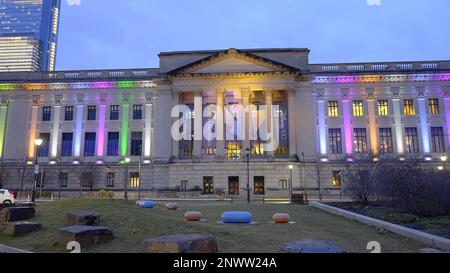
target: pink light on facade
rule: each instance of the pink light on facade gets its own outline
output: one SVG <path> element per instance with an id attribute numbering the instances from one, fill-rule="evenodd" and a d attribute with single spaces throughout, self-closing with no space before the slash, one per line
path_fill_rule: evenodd
<path id="1" fill-rule="evenodd" d="M 109 89 L 114 88 L 114 83 L 112 82 L 93 82 L 92 84 L 91 82 L 91 87 L 95 89 Z"/>
<path id="2" fill-rule="evenodd" d="M 97 156 L 101 157 L 104 156 L 104 146 L 105 130 L 106 110 L 106 105 L 100 105 L 99 112 L 98 131 L 98 141 L 97 152 Z"/>
<path id="3" fill-rule="evenodd" d="M 349 100 L 346 98 L 342 100 L 343 113 L 344 125 L 345 145 L 345 150 L 347 154 L 352 154 L 353 151 L 352 134 L 351 120 L 350 113 Z"/>

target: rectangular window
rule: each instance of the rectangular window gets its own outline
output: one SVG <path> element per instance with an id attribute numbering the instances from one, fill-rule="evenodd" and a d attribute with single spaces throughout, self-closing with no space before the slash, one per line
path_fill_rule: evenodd
<path id="1" fill-rule="evenodd" d="M 389 111 L 388 100 L 379 100 L 378 103 L 378 115 L 381 116 L 387 116 L 389 115 Z"/>
<path id="2" fill-rule="evenodd" d="M 52 107 L 50 106 L 44 106 L 42 109 L 42 121 L 50 121 L 51 119 L 51 111 Z"/>
<path id="3" fill-rule="evenodd" d="M 140 181 L 139 172 L 131 172 L 130 175 L 130 187 L 133 188 L 138 188 L 140 183 Z"/>
<path id="4" fill-rule="evenodd" d="M 338 101 L 328 101 L 328 116 L 331 117 L 338 117 L 339 115 L 339 106 Z"/>
<path id="5" fill-rule="evenodd" d="M 353 132 L 355 151 L 357 153 L 366 153 L 367 151 L 367 141 L 366 128 L 354 128 Z"/>
<path id="6" fill-rule="evenodd" d="M 72 149 L 73 137 L 73 133 L 62 133 L 61 153 L 61 156 L 64 157 L 68 157 L 72 156 Z"/>
<path id="7" fill-rule="evenodd" d="M 363 101 L 361 100 L 354 100 L 353 103 L 353 116 L 357 117 L 361 117 L 364 116 L 364 110 Z"/>
<path id="8" fill-rule="evenodd" d="M 85 135 L 84 155 L 85 156 L 95 156 L 96 135 L 96 133 L 94 132 L 86 132 Z"/>
<path id="9" fill-rule="evenodd" d="M 113 172 L 108 172 L 106 176 L 106 186 L 109 187 L 114 187 L 115 177 L 115 173 Z"/>
<path id="10" fill-rule="evenodd" d="M 82 172 L 81 177 L 81 183 L 82 187 L 87 188 L 92 188 L 92 172 Z"/>
<path id="11" fill-rule="evenodd" d="M 133 118 L 134 120 L 138 120 L 142 119 L 142 105 L 133 105 Z"/>
<path id="12" fill-rule="evenodd" d="M 333 171 L 332 182 L 332 186 L 335 187 L 341 187 L 342 183 L 342 176 L 341 171 Z"/>
<path id="13" fill-rule="evenodd" d="M 405 130 L 405 144 L 406 152 L 409 153 L 419 153 L 418 137 L 417 128 L 413 127 L 406 127 Z"/>
<path id="14" fill-rule="evenodd" d="M 60 187 L 64 188 L 67 187 L 68 179 L 68 172 L 59 172 L 59 183 Z"/>
<path id="15" fill-rule="evenodd" d="M 287 190 L 288 188 L 288 181 L 286 179 L 283 179 L 279 180 L 279 186 L 281 190 Z"/>
<path id="16" fill-rule="evenodd" d="M 383 153 L 393 153 L 392 131 L 391 129 L 392 128 L 379 128 L 380 148 L 380 152 Z"/>
<path id="17" fill-rule="evenodd" d="M 214 186 L 213 177 L 211 176 L 204 176 L 203 179 L 203 194 L 213 194 L 214 192 Z"/>
<path id="18" fill-rule="evenodd" d="M 48 157 L 49 150 L 50 134 L 51 133 L 40 133 L 38 138 L 42 140 L 42 144 L 38 147 L 37 153 L 38 157 Z"/>
<path id="19" fill-rule="evenodd" d="M 231 141 L 229 142 L 228 142 L 226 147 L 227 149 L 226 154 L 227 152 L 227 158 L 230 159 L 234 160 L 242 158 L 241 157 L 241 142 L 237 142 Z"/>
<path id="20" fill-rule="evenodd" d="M 444 139 L 443 128 L 441 127 L 431 127 L 431 135 L 433 152 L 436 153 L 444 153 L 445 151 Z"/>
<path id="21" fill-rule="evenodd" d="M 264 195 L 265 193 L 265 180 L 264 176 L 255 176 L 254 179 L 254 195 Z"/>
<path id="22" fill-rule="evenodd" d="M 180 191 L 185 192 L 189 189 L 188 188 L 189 180 L 181 180 L 180 187 Z"/>
<path id="23" fill-rule="evenodd" d="M 118 156 L 119 152 L 119 132 L 108 132 L 108 137 L 107 152 L 107 156 Z"/>
<path id="24" fill-rule="evenodd" d="M 340 128 L 334 129 L 335 128 L 331 128 L 329 129 L 328 130 L 329 146 L 329 150 L 331 154 L 342 154 L 342 145 L 341 130 Z"/>
<path id="25" fill-rule="evenodd" d="M 64 120 L 67 121 L 72 121 L 74 116 L 74 107 L 72 106 L 66 106 L 65 109 L 65 116 Z"/>
<path id="26" fill-rule="evenodd" d="M 237 176 L 229 176 L 228 179 L 228 194 L 231 195 L 239 195 L 239 177 Z"/>
<path id="27" fill-rule="evenodd" d="M 131 139 L 130 152 L 131 156 L 139 156 L 141 155 L 142 145 L 142 132 L 131 132 Z"/>
<path id="28" fill-rule="evenodd" d="M 439 107 L 439 103 L 438 99 L 429 99 L 429 111 L 431 115 L 438 115 L 440 114 Z"/>
<path id="29" fill-rule="evenodd" d="M 110 120 L 119 120 L 119 105 L 111 105 L 110 108 Z"/>
<path id="30" fill-rule="evenodd" d="M 88 106 L 87 120 L 96 120 L 96 108 L 95 104 L 94 106 L 90 105 L 92 106 Z"/>
<path id="31" fill-rule="evenodd" d="M 411 116 L 416 115 L 414 105 L 414 103 L 412 99 L 405 99 L 404 102 L 404 115 L 409 116 Z"/>

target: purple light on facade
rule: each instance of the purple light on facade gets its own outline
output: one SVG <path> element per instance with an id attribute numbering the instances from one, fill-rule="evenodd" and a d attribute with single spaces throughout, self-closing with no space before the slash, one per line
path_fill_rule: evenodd
<path id="1" fill-rule="evenodd" d="M 450 131 L 450 97 L 446 97 L 444 98 L 445 110 L 446 120 L 447 130 Z M 449 132 L 447 136 L 448 138 L 448 147 L 450 151 L 450 134 Z"/>
<path id="2" fill-rule="evenodd" d="M 343 112 L 344 125 L 345 143 L 345 150 L 347 154 L 352 154 L 353 149 L 352 138 L 352 133 L 351 120 L 350 113 L 349 100 L 345 98 L 342 102 Z"/>
<path id="3" fill-rule="evenodd" d="M 91 83 L 91 88 L 98 89 L 109 89 L 114 88 L 114 83 L 112 82 L 95 82 Z"/>
<path id="4" fill-rule="evenodd" d="M 97 156 L 102 157 L 104 154 L 104 146 L 105 130 L 106 110 L 106 105 L 100 105 L 99 112 L 98 131 L 98 141 L 97 152 Z"/>
<path id="5" fill-rule="evenodd" d="M 336 79 L 336 83 L 357 83 L 358 81 L 358 77 L 352 76 L 337 76 Z"/>
<path id="6" fill-rule="evenodd" d="M 102 160 L 97 160 L 96 163 L 96 165 L 103 165 L 104 163 L 104 161 Z"/>

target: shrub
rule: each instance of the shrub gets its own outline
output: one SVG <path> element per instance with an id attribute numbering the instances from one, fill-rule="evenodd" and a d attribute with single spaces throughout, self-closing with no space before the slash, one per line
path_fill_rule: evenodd
<path id="1" fill-rule="evenodd" d="M 106 198 L 110 199 L 114 198 L 114 193 L 112 191 L 103 189 L 98 192 L 98 196 L 101 198 Z"/>

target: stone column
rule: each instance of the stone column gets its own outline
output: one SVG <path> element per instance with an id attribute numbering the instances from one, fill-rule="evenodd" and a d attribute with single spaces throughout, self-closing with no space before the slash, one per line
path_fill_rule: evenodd
<path id="1" fill-rule="evenodd" d="M 317 90 L 317 108 L 318 115 L 319 137 L 319 144 L 320 154 L 322 158 L 327 158 L 327 135 L 326 130 L 325 109 L 325 103 L 324 99 L 323 90 Z"/>
<path id="2" fill-rule="evenodd" d="M 217 90 L 216 91 L 216 123 L 215 127 L 216 135 L 216 157 L 221 160 L 224 156 L 224 102 L 224 96 L 225 90 L 223 89 L 219 89 Z"/>
<path id="3" fill-rule="evenodd" d="M 8 103 L 9 97 L 7 96 L 2 96 L 0 106 L 0 159 L 3 158 L 3 149 L 5 137 L 6 124 L 7 118 L 8 107 Z"/>
<path id="4" fill-rule="evenodd" d="M 425 91 L 424 87 L 416 87 L 416 90 L 418 99 L 419 111 L 420 125 L 422 137 L 422 145 L 424 154 L 428 154 L 431 153 L 430 136 L 429 130 L 428 127 L 427 110 L 426 105 Z"/>
<path id="5" fill-rule="evenodd" d="M 171 116 L 172 100 L 172 95 L 170 86 L 164 85 L 160 85 L 156 94 L 154 106 L 154 126 L 153 130 L 154 134 L 154 140 L 152 143 L 152 152 L 153 150 L 152 158 L 154 162 L 158 162 L 162 163 L 169 162 L 171 155 L 171 145 L 172 141 L 171 132 L 172 120 Z"/>
<path id="6" fill-rule="evenodd" d="M 179 141 L 174 140 L 170 134 L 171 146 L 171 156 L 174 158 L 178 158 L 179 156 Z M 181 92 L 174 90 L 173 89 L 171 96 L 172 101 L 171 102 L 172 107 L 176 105 L 180 104 L 180 96 Z M 171 126 L 178 118 L 178 117 L 170 119 L 172 120 Z"/>
<path id="7" fill-rule="evenodd" d="M 1 110 L 7 111 L 6 116 L 5 129 L 3 145 L 2 159 L 18 159 L 23 160 L 27 157 L 29 149 L 29 145 L 31 128 L 35 128 L 36 128 L 36 124 L 32 127 L 30 125 L 30 116 L 33 109 L 33 102 L 25 92 L 18 92 L 18 94 L 12 95 L 1 95 Z M 36 108 L 36 112 L 35 116 L 37 119 L 37 105 Z M 34 146 L 34 135 L 33 137 L 33 148 Z M 34 151 L 31 157 L 31 159 L 34 155 Z"/>
<path id="8" fill-rule="evenodd" d="M 444 101 L 445 113 L 447 132 L 447 140 L 448 150 L 446 151 L 450 151 L 450 87 L 444 87 Z"/>
<path id="9" fill-rule="evenodd" d="M 97 142 L 97 155 L 98 157 L 102 157 L 106 154 L 104 153 L 105 147 L 105 142 L 106 134 L 105 130 L 106 116 L 106 105 L 108 94 L 100 94 L 100 98 L 99 113 L 98 123 L 97 136 L 98 141 Z"/>
<path id="10" fill-rule="evenodd" d="M 270 132 L 270 136 L 272 137 L 275 135 L 273 131 L 274 127 L 273 120 L 273 102 L 272 91 L 270 90 L 264 90 L 264 94 L 267 113 L 266 117 L 267 119 L 267 131 Z M 273 157 L 274 155 L 274 151 L 266 151 L 266 155 L 269 157 Z"/>
<path id="11" fill-rule="evenodd" d="M 143 153 L 145 158 L 150 158 L 151 156 L 152 131 L 152 120 L 153 112 L 152 114 L 153 102 L 153 93 L 146 93 L 145 117 L 145 121 L 144 142 L 144 149 Z"/>
<path id="12" fill-rule="evenodd" d="M 295 118 L 295 101 L 296 91 L 297 90 L 293 89 L 292 90 L 288 90 L 288 115 L 289 137 L 289 152 L 290 156 L 297 155 L 298 157 L 296 138 L 296 125 L 297 127 L 296 121 L 298 122 L 300 119 Z M 301 124 L 298 125 L 301 126 Z"/>
<path id="13" fill-rule="evenodd" d="M 349 90 L 347 89 L 343 89 L 341 90 L 342 94 L 342 109 L 344 126 L 345 146 L 345 152 L 347 156 L 351 156 L 353 152 L 353 142 L 352 135 L 353 135 L 351 122 L 350 109 L 350 104 L 348 94 Z"/>
<path id="14" fill-rule="evenodd" d="M 193 154 L 194 158 L 201 158 L 202 154 L 202 149 L 203 127 L 203 105 L 202 92 L 200 91 L 201 92 L 196 92 L 194 96 L 194 133 Z"/>
<path id="15" fill-rule="evenodd" d="M 53 124 L 51 125 L 53 126 L 52 131 L 51 140 L 50 142 L 51 152 L 50 154 L 52 159 L 56 158 L 58 154 L 58 144 L 60 128 L 61 110 L 61 105 L 62 95 L 59 95 L 59 94 L 54 96 L 55 103 L 54 110 Z"/>
<path id="16" fill-rule="evenodd" d="M 370 132 L 370 140 L 372 152 L 376 155 L 378 154 L 378 141 L 377 132 L 376 117 L 375 112 L 374 93 L 374 89 L 372 88 L 366 88 L 366 92 L 368 105 L 368 113 Z"/>
<path id="17" fill-rule="evenodd" d="M 400 107 L 399 88 L 396 88 L 392 87 L 391 90 L 393 98 L 392 100 L 393 102 L 393 111 L 394 117 L 395 131 L 396 137 L 397 153 L 400 157 L 404 155 L 404 150 L 403 133 L 401 115 Z"/>
<path id="18" fill-rule="evenodd" d="M 126 93 L 122 94 L 122 102 L 121 121 L 120 146 L 121 156 L 124 157 L 128 155 L 129 153 L 128 146 L 129 148 L 129 100 L 130 94 Z"/>
<path id="19" fill-rule="evenodd" d="M 38 109 L 40 102 L 40 97 L 37 95 L 33 95 L 32 98 L 32 111 L 31 116 L 30 131 L 29 144 L 28 149 L 29 147 L 28 155 L 30 159 L 35 157 L 35 141 L 37 134 L 37 125 L 38 113 Z"/>
<path id="20" fill-rule="evenodd" d="M 241 94 L 242 102 L 244 109 L 244 123 L 242 127 L 243 132 L 242 137 L 243 135 L 242 148 L 242 155 L 245 156 L 247 148 L 250 149 L 249 132 L 250 118 L 249 120 L 250 113 L 246 112 L 247 106 L 249 106 L 250 102 L 250 97 L 251 93 L 249 89 L 247 88 L 243 88 L 245 89 L 241 89 Z"/>
<path id="21" fill-rule="evenodd" d="M 83 117 L 84 103 L 85 95 L 81 94 L 77 96 L 77 104 L 78 104 L 76 108 L 76 119 L 74 145 L 74 157 L 80 157 L 81 155 L 81 141 L 83 125 Z"/>

